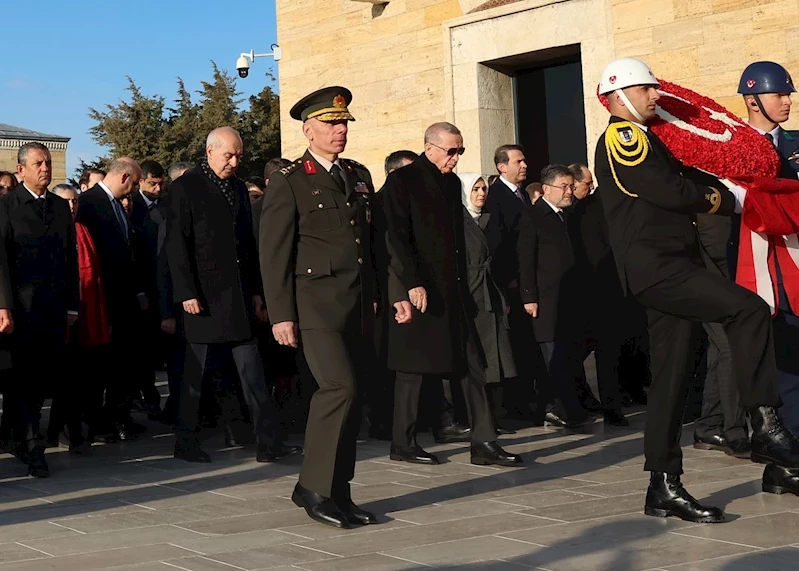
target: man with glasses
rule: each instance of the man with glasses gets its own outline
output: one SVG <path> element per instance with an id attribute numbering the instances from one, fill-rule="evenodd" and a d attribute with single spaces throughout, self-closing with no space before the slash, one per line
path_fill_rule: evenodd
<path id="1" fill-rule="evenodd" d="M 522 218 L 519 233 L 519 246 L 533 252 L 532 256 L 520 260 L 520 287 L 522 304 L 531 309 L 535 339 L 541 351 L 542 363 L 537 372 L 538 406 L 547 408 L 546 419 L 558 425 L 572 427 L 585 423 L 591 417 L 578 400 L 573 374 L 580 361 L 578 338 L 586 331 L 578 325 L 583 323 L 579 305 L 574 300 L 580 297 L 582 285 L 579 273 L 575 269 L 574 251 L 568 231 L 564 209 L 570 207 L 573 201 L 575 185 L 573 176 L 566 166 L 555 164 L 544 168 L 541 173 L 543 195 L 531 208 L 531 216 Z"/>

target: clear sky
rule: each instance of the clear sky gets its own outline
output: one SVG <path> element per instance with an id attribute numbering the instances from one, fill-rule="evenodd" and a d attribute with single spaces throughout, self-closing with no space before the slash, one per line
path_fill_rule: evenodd
<path id="1" fill-rule="evenodd" d="M 87 114 L 90 107 L 100 110 L 127 97 L 126 76 L 132 77 L 146 95 L 164 95 L 168 104 L 175 98 L 176 78 L 181 77 L 192 92 L 200 87 L 200 82 L 211 78 L 211 60 L 234 75 L 243 97 L 260 92 L 267 80 L 264 74 L 270 70 L 276 77 L 276 67 L 271 58 L 258 58 L 252 66 L 248 79 L 239 79 L 234 65 L 241 52 L 267 53 L 276 39 L 274 0 L 253 0 L 238 2 L 203 0 L 136 0 L 129 2 L 114 0 L 39 0 L 35 2 L 3 2 L 3 19 L 6 39 L 0 49 L 0 122 L 47 133 L 71 137 L 68 149 L 67 176 L 72 176 L 80 157 L 87 161 L 105 153 L 93 141 L 88 131 L 93 124 Z"/>

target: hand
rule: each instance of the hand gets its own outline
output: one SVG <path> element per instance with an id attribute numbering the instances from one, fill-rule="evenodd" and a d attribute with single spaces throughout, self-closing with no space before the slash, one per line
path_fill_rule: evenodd
<path id="1" fill-rule="evenodd" d="M 68 313 L 67 316 L 67 327 L 69 328 L 73 326 L 78 320 L 79 316 L 75 313 Z"/>
<path id="2" fill-rule="evenodd" d="M 288 321 L 273 324 L 272 329 L 273 335 L 276 341 L 281 345 L 296 348 L 298 347 L 298 326 L 296 322 Z"/>
<path id="3" fill-rule="evenodd" d="M 143 293 L 141 293 L 137 295 L 137 299 L 138 299 L 141 311 L 146 311 L 148 310 L 150 306 L 148 297 Z"/>
<path id="4" fill-rule="evenodd" d="M 420 286 L 412 289 L 408 292 L 411 304 L 418 310 L 422 313 L 426 312 L 427 306 L 427 294 L 425 288 Z"/>
<path id="5" fill-rule="evenodd" d="M 527 303 L 529 304 L 524 304 L 524 308 L 527 314 L 528 314 L 534 318 L 537 318 L 538 312 L 538 303 Z"/>
<path id="6" fill-rule="evenodd" d="M 258 295 L 253 295 L 252 300 L 255 314 L 258 319 L 263 322 L 268 322 L 269 319 L 265 304 L 262 296 Z"/>
<path id="7" fill-rule="evenodd" d="M 411 322 L 412 318 L 412 307 L 410 301 L 400 301 L 393 304 L 396 311 L 395 320 L 400 324 L 406 324 Z"/>
<path id="8" fill-rule="evenodd" d="M 379 310 L 379 306 L 378 302 L 373 302 L 373 310 L 375 315 L 377 315 Z"/>
<path id="9" fill-rule="evenodd" d="M 183 302 L 183 307 L 184 311 L 190 314 L 195 315 L 200 314 L 203 310 L 198 298 L 194 298 Z"/>
<path id="10" fill-rule="evenodd" d="M 0 333 L 8 334 L 12 333 L 14 328 L 14 324 L 11 312 L 9 309 L 0 309 Z"/>
<path id="11" fill-rule="evenodd" d="M 176 335 L 176 318 L 172 317 L 161 320 L 161 331 L 169 335 Z"/>

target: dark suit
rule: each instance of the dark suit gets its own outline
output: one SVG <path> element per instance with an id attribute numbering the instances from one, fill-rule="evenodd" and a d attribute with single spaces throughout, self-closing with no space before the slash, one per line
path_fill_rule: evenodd
<path id="1" fill-rule="evenodd" d="M 177 447 L 189 449 L 197 445 L 195 434 L 197 428 L 202 381 L 207 369 L 217 356 L 231 356 L 238 370 L 244 396 L 250 411 L 259 445 L 272 446 L 278 442 L 275 404 L 267 389 L 262 360 L 252 332 L 251 322 L 254 318 L 252 296 L 261 294 L 262 288 L 253 233 L 250 203 L 245 186 L 239 179 L 232 179 L 232 208 L 221 189 L 198 166 L 188 171 L 171 185 L 169 193 L 169 216 L 167 223 L 166 250 L 176 304 L 198 298 L 203 311 L 195 315 L 184 312 L 182 322 L 188 344 L 180 398 L 180 413 Z"/>
<path id="2" fill-rule="evenodd" d="M 519 229 L 523 215 L 529 215 L 532 205 L 529 194 L 521 189 L 521 201 L 502 180 L 497 179 L 489 188 L 485 211 L 498 218 L 504 230 L 502 241 L 496 253 L 492 266 L 493 273 L 497 282 L 507 293 L 507 301 L 511 309 L 508 317 L 513 355 L 517 370 L 517 378 L 510 380 L 503 380 L 504 390 L 504 409 L 524 415 L 529 415 L 529 406 L 535 398 L 535 370 L 539 364 L 538 360 L 529 349 L 529 343 L 534 337 L 531 317 L 524 311 L 519 284 L 519 273 L 520 261 L 533 257 L 526 244 L 519 244 Z M 496 403 L 502 400 L 500 394 L 495 394 Z M 514 281 L 516 287 L 510 287 Z"/>
<path id="3" fill-rule="evenodd" d="M 66 339 L 67 311 L 78 311 L 79 289 L 76 234 L 69 207 L 65 200 L 49 192 L 45 193 L 44 199 L 36 200 L 26 187 L 21 184 L 0 199 L 0 238 L 3 246 L 0 261 L 0 306 L 11 310 L 16 327 L 10 339 L 14 381 L 8 384 L 7 403 L 15 403 L 20 441 L 27 442 L 30 451 L 38 433 L 41 405 L 51 389 L 49 383 L 57 374 L 56 369 L 64 358 L 62 352 Z"/>
<path id="4" fill-rule="evenodd" d="M 732 348 L 741 400 L 744 407 L 777 406 L 779 402 L 776 384 L 776 369 L 769 311 L 764 301 L 754 294 L 707 270 L 702 262 L 697 234 L 693 222 L 695 213 L 732 214 L 735 203 L 734 195 L 719 184 L 717 188 L 699 184 L 682 174 L 692 172 L 676 160 L 656 135 L 613 116 L 607 131 L 600 137 L 596 154 L 596 172 L 616 263 L 622 285 L 648 310 L 651 351 L 652 386 L 650 391 L 645 434 L 646 470 L 678 475 L 682 470 L 679 440 L 682 417 L 689 386 L 688 353 L 697 322 L 722 322 Z M 614 154 L 622 151 L 628 155 L 623 159 Z"/>
<path id="5" fill-rule="evenodd" d="M 267 306 L 272 323 L 294 322 L 299 324 L 302 350 L 319 388 L 312 397 L 306 432 L 305 457 L 299 485 L 324 497 L 342 500 L 349 491 L 349 481 L 354 477 L 357 437 L 360 423 L 359 384 L 367 381 L 373 350 L 372 336 L 374 324 L 374 272 L 372 254 L 371 202 L 374 190 L 368 169 L 353 161 L 340 159 L 345 185 L 342 189 L 321 164 L 307 151 L 303 158 L 270 177 L 263 203 L 259 252 Z"/>
<path id="6" fill-rule="evenodd" d="M 80 194 L 77 220 L 88 229 L 95 243 L 103 282 L 112 336 L 111 344 L 107 351 L 103 351 L 100 358 L 107 360 L 107 365 L 115 374 L 108 377 L 105 389 L 106 422 L 125 422 L 130 418 L 126 402 L 138 388 L 134 371 L 123 363 L 128 362 L 129 348 L 136 342 L 137 326 L 141 311 L 136 297 L 142 290 L 134 259 L 134 241 L 130 221 L 127 230 L 121 225 L 108 194 L 99 184 Z M 98 420 L 92 421 L 92 432 L 99 431 Z"/>
<path id="7" fill-rule="evenodd" d="M 539 404 L 544 407 L 556 399 L 560 400 L 568 417 L 573 420 L 582 420 L 586 414 L 578 402 L 574 378 L 580 364 L 578 343 L 585 330 L 585 321 L 577 301 L 581 296 L 581 285 L 580 275 L 575 266 L 574 252 L 563 210 L 558 214 L 542 196 L 531 208 L 530 216 L 521 220 L 519 235 L 520 249 L 532 251 L 534 255 L 520 261 L 520 286 L 522 303 L 538 303 L 538 315 L 532 320 L 535 338 L 542 353 L 544 367 L 538 372 Z"/>

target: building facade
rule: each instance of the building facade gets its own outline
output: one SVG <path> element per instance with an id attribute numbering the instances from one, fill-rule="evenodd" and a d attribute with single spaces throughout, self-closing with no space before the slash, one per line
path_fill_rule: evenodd
<path id="1" fill-rule="evenodd" d="M 389 152 L 400 149 L 421 150 L 424 129 L 433 121 L 450 120 L 463 131 L 466 149 L 458 170 L 494 173 L 493 151 L 499 144 L 521 141 L 532 161 L 531 180 L 537 168 L 549 162 L 593 161 L 595 143 L 607 122 L 607 112 L 597 100 L 596 90 L 601 70 L 610 60 L 621 57 L 636 57 L 648 62 L 658 77 L 683 85 L 713 98 L 736 113 L 746 116 L 741 96 L 735 95 L 740 74 L 748 63 L 761 59 L 777 60 L 794 73 L 799 72 L 799 0 L 388 0 L 276 0 L 278 39 L 284 55 L 279 65 L 283 155 L 296 159 L 307 146 L 299 124 L 289 118 L 289 108 L 301 97 L 323 86 L 343 85 L 351 89 L 355 98 L 350 108 L 357 120 L 351 127 L 347 156 L 367 164 L 378 184 L 383 180 L 382 161 Z M 799 125 L 799 112 L 787 127 Z"/>
<path id="2" fill-rule="evenodd" d="M 66 153 L 70 138 L 38 132 L 5 124 L 0 123 L 0 170 L 15 172 L 17 164 L 17 154 L 21 145 L 31 142 L 41 142 L 50 150 L 53 163 L 52 186 L 62 183 L 67 182 L 66 163 Z"/>

